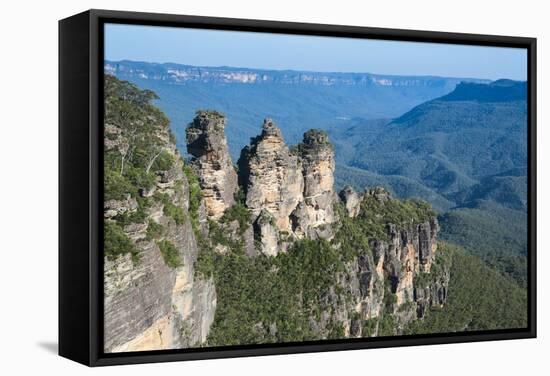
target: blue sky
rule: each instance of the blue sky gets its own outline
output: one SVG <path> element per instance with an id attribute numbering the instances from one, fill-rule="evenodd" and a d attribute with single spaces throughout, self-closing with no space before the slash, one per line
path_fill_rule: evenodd
<path id="1" fill-rule="evenodd" d="M 494 79 L 504 78 L 525 80 L 527 76 L 527 54 L 525 49 L 388 41 L 341 38 L 208 30 L 113 24 L 106 24 L 105 29 L 105 59 L 110 60 L 129 60 L 164 63 L 169 62 L 202 66 L 226 66 L 271 69 L 284 69 L 332 72 L 365 72 L 381 74 L 410 75 L 426 75 Z"/>

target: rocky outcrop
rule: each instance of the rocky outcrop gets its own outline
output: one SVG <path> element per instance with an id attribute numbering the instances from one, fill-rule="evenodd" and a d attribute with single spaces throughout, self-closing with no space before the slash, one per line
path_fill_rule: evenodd
<path id="1" fill-rule="evenodd" d="M 360 209 L 360 205 L 362 198 L 352 187 L 348 185 L 339 193 L 339 197 L 345 207 L 348 217 L 352 218 L 356 217 L 359 213 Z"/>
<path id="2" fill-rule="evenodd" d="M 437 234 L 440 229 L 437 217 L 431 217 L 430 220 L 424 223 L 420 224 L 418 228 L 419 236 L 419 260 L 420 266 L 422 271 L 429 272 L 434 259 L 437 248 Z"/>
<path id="3" fill-rule="evenodd" d="M 366 190 L 364 195 L 372 197 L 377 201 L 381 203 L 385 203 L 385 202 L 390 200 L 391 199 L 391 195 L 385 188 L 381 187 L 375 187 Z"/>
<path id="4" fill-rule="evenodd" d="M 415 295 L 415 277 L 423 273 L 429 273 L 431 265 L 434 259 L 436 248 L 435 238 L 439 229 L 436 218 L 424 222 L 419 224 L 415 224 L 405 228 L 397 229 L 395 225 L 388 225 L 388 249 L 386 253 L 387 260 L 384 265 L 385 272 L 390 282 L 391 293 L 395 294 L 394 313 L 398 311 L 404 305 L 409 304 L 409 311 L 412 317 L 403 321 L 409 321 L 414 318 L 416 318 L 414 305 L 416 296 Z"/>
<path id="5" fill-rule="evenodd" d="M 436 306 L 441 308 L 446 302 L 450 277 L 449 265 L 439 264 L 436 271 L 432 271 L 437 249 L 436 242 L 439 229 L 437 219 L 434 215 L 421 222 L 404 225 L 387 224 L 385 237 L 370 240 L 368 249 L 361 250 L 362 244 L 356 244 L 360 251 L 356 259 L 348 263 L 345 271 L 340 273 L 337 284 L 340 294 L 329 291 L 326 296 L 323 310 L 331 313 L 315 320 L 313 327 L 325 336 L 329 334 L 328 327 L 341 324 L 346 337 L 378 336 L 378 322 L 383 316 L 390 315 L 395 319 L 394 334 L 400 334 L 411 321 L 422 318 L 428 308 Z M 363 199 L 372 199 L 382 204 L 391 204 L 392 199 L 390 194 L 382 188 L 376 188 L 366 191 Z M 369 333 L 363 331 L 362 323 L 374 323 Z M 350 189 L 344 189 L 348 197 L 352 194 Z M 342 300 L 342 296 L 349 297 Z"/>
<path id="6" fill-rule="evenodd" d="M 136 199 L 127 194 L 125 200 L 116 200 L 112 199 L 104 202 L 104 218 L 112 218 L 127 213 L 131 213 L 137 211 L 138 205 Z"/>
<path id="7" fill-rule="evenodd" d="M 247 341 L 272 342 L 289 335 L 289 327 L 300 327 L 303 338 L 318 339 L 388 335 L 387 315 L 395 323 L 392 334 L 401 334 L 411 320 L 422 318 L 430 307 L 443 305 L 447 298 L 450 274 L 448 266 L 434 262 L 437 252 L 438 223 L 434 213 L 421 203 L 399 203 L 384 188 L 372 188 L 360 195 L 348 186 L 337 196 L 334 191 L 334 151 L 325 132 L 317 130 L 306 131 L 302 143 L 290 148 L 286 145 L 280 130 L 270 118 L 264 121 L 261 133 L 240 153 L 238 179 L 229 154 L 224 133 L 225 117 L 214 111 L 200 111 L 187 129 L 187 146 L 195 176 L 179 155 L 164 118 L 143 99 L 147 92 L 139 92 L 130 104 L 150 122 L 145 128 L 140 117 L 136 124 L 116 123 L 122 117 L 109 115 L 118 102 L 108 98 L 105 135 L 106 198 L 104 205 L 105 232 L 104 293 L 104 335 L 106 352 L 172 349 L 224 344 L 224 325 L 215 324 L 208 339 L 214 319 L 224 321 L 230 328 L 240 323 L 241 306 L 255 307 L 245 321 L 250 324 Z M 272 288 L 275 292 L 267 298 L 269 312 L 260 312 L 257 304 Z M 218 297 L 215 282 L 228 284 L 218 286 L 219 298 L 238 303 L 223 300 L 224 310 L 215 315 Z M 284 307 L 281 317 L 269 318 L 275 307 Z M 259 299 L 252 294 L 256 283 L 258 287 Z M 274 259 L 280 252 L 290 252 L 282 257 Z M 257 257 L 260 252 L 270 257 Z M 282 284 L 285 290 L 275 291 Z"/>
<path id="8" fill-rule="evenodd" d="M 237 182 L 237 176 L 228 149 L 224 131 L 226 120 L 224 116 L 215 111 L 198 111 L 196 116 L 186 129 L 188 153 L 194 157 L 191 162 L 198 174 L 207 215 L 209 219 L 217 220 L 222 216 L 226 209 L 235 203 L 234 197 L 238 187 Z"/>
<path id="9" fill-rule="evenodd" d="M 416 316 L 419 318 L 423 318 L 427 310 L 431 307 L 443 307 L 448 298 L 448 288 L 451 276 L 450 271 L 448 266 L 444 266 L 440 272 L 435 275 L 427 282 L 415 284 L 414 295 L 414 300 L 416 304 Z"/>
<path id="10" fill-rule="evenodd" d="M 262 209 L 262 210 L 254 222 L 254 229 L 261 246 L 262 253 L 269 256 L 276 256 L 279 252 L 281 250 L 279 246 L 279 232 L 273 215 L 267 209 Z"/>
<path id="11" fill-rule="evenodd" d="M 250 210 L 255 221 L 255 228 L 264 254 L 274 255 L 285 250 L 293 239 L 300 239 L 305 237 L 330 239 L 333 235 L 331 225 L 335 219 L 333 208 L 336 198 L 333 190 L 334 178 L 334 152 L 325 132 L 314 130 L 306 132 L 302 143 L 291 149 L 285 143 L 280 130 L 271 119 L 265 119 L 260 136 L 252 139 L 250 145 L 243 149 L 239 161 L 239 181 L 246 195 L 245 203 Z M 269 213 L 270 221 L 265 219 Z M 263 218 L 258 217 L 264 211 Z"/>
<path id="12" fill-rule="evenodd" d="M 331 239 L 334 234 L 331 224 L 335 221 L 334 204 L 337 199 L 333 189 L 335 164 L 333 147 L 330 143 L 326 132 L 313 129 L 305 132 L 302 143 L 297 146 L 302 160 L 302 171 L 304 179 L 304 198 L 292 215 L 292 225 L 294 234 L 299 238 L 307 237 L 313 239 L 320 238 Z"/>
<path id="13" fill-rule="evenodd" d="M 303 199 L 303 193 L 304 181 L 301 172 L 302 168 L 300 159 L 296 153 L 290 151 L 284 140 L 280 130 L 271 119 L 265 119 L 262 128 L 262 133 L 251 141 L 250 145 L 244 148 L 238 163 L 241 184 L 246 194 L 246 205 L 251 211 L 253 217 L 257 217 L 263 209 L 268 211 L 273 218 L 274 225 L 278 231 L 291 232 L 290 215 L 297 206 Z"/>

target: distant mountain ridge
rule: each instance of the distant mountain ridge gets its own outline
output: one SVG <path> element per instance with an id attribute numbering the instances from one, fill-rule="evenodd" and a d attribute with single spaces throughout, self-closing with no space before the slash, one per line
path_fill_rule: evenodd
<path id="1" fill-rule="evenodd" d="M 501 178 L 494 177 L 491 181 L 503 181 L 509 170 L 516 176 L 524 176 L 527 163 L 527 124 L 526 83 L 506 80 L 500 80 L 490 84 L 461 83 L 452 93 L 419 105 L 396 119 L 383 122 L 357 121 L 349 127 L 328 130 L 334 136 L 336 148 L 342 150 L 338 162 L 384 176 L 401 176 L 410 178 L 436 191 L 448 200 L 456 201 L 457 195 L 464 200 L 465 190 L 494 175 L 503 174 Z"/>
<path id="2" fill-rule="evenodd" d="M 483 84 L 468 82 L 463 82 L 458 85 L 453 92 L 439 99 L 442 101 L 456 101 L 473 100 L 481 102 L 500 102 L 519 101 L 527 99 L 527 83 L 525 82 L 502 79 L 489 83 L 491 84 Z"/>
<path id="3" fill-rule="evenodd" d="M 275 70 L 219 66 L 221 67 L 216 67 L 187 65 L 174 63 L 153 63 L 122 60 L 124 61 L 105 61 L 105 72 L 120 77 L 126 76 L 152 80 L 159 80 L 176 84 L 183 84 L 187 82 L 219 83 L 264 84 L 274 83 L 281 84 L 313 84 L 329 86 L 334 85 L 392 86 L 397 87 L 401 86 L 410 87 L 446 87 L 451 88 L 462 81 L 473 82 L 490 82 L 482 79 L 429 76 L 397 75 L 384 75 L 365 72 L 325 72 L 290 70 Z"/>
<path id="4" fill-rule="evenodd" d="M 508 80 L 499 80 L 489 84 L 461 83 L 451 93 L 421 104 L 397 118 L 383 121 L 356 119 L 346 127 L 335 127 L 328 130 L 335 145 L 338 165 L 336 179 L 338 184 L 353 184 L 356 188 L 375 184 L 389 187 L 399 198 L 420 197 L 432 203 L 439 211 L 443 239 L 462 245 L 515 279 L 521 284 L 525 285 L 527 244 L 526 238 L 527 228 L 527 100 L 527 83 Z"/>
<path id="5" fill-rule="evenodd" d="M 236 161 L 240 151 L 256 133 L 264 117 L 271 117 L 278 123 L 285 136 L 285 141 L 291 144 L 298 143 L 308 128 L 328 129 L 337 126 L 346 126 L 356 119 L 396 118 L 418 105 L 450 93 L 461 81 L 478 82 L 488 82 L 483 80 L 439 77 L 391 76 L 366 73 L 333 73 L 267 70 L 224 67 L 200 67 L 168 63 L 164 64 L 126 61 L 104 61 L 105 73 L 133 83 L 145 89 L 153 90 L 160 97 L 156 104 L 170 117 L 172 129 L 177 136 L 178 147 L 182 153 L 186 154 L 184 128 L 194 118 L 196 109 L 214 108 L 226 115 L 227 121 L 226 132 L 231 155 Z"/>

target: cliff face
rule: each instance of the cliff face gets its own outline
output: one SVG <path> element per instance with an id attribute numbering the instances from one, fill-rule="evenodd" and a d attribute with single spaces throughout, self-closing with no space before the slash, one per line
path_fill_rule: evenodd
<path id="1" fill-rule="evenodd" d="M 317 329 L 327 337 L 329 333 L 329 323 L 337 322 L 341 324 L 346 337 L 360 337 L 401 334 L 411 321 L 422 318 L 429 307 L 443 306 L 447 298 L 447 288 L 450 277 L 449 265 L 439 265 L 437 272 L 429 272 L 435 261 L 437 247 L 436 242 L 439 226 L 435 216 L 428 216 L 420 220 L 401 225 L 387 224 L 381 239 L 371 239 L 368 249 L 360 250 L 358 255 L 346 262 L 345 270 L 339 274 L 337 285 L 342 292 L 338 294 L 334 288 L 326 295 L 325 312 L 333 312 L 315 323 Z M 368 209 L 373 201 L 380 207 L 392 206 L 395 202 L 385 190 L 378 188 L 366 191 L 363 195 L 359 205 L 353 207 L 353 214 L 366 219 L 383 211 L 378 209 L 374 213 Z M 344 197 L 358 197 L 351 187 L 346 187 L 340 195 Z M 389 317 L 392 323 L 391 331 L 386 328 L 382 334 L 379 327 Z"/>
<path id="2" fill-rule="evenodd" d="M 430 216 L 418 221 L 412 221 L 404 225 L 387 224 L 381 239 L 371 239 L 366 249 L 361 248 L 361 244 L 353 244 L 358 250 L 358 255 L 345 263 L 344 271 L 338 274 L 336 286 L 326 294 L 322 310 L 328 313 L 314 321 L 316 329 L 325 338 L 329 337 L 331 325 L 341 325 L 345 337 L 364 337 L 384 335 L 400 335 L 411 321 L 422 319 L 428 308 L 445 305 L 450 275 L 450 265 L 440 262 L 436 271 L 430 270 L 434 263 L 437 249 L 436 241 L 439 228 L 436 217 Z M 375 213 L 368 211 L 369 201 L 375 201 L 381 206 L 392 206 L 395 202 L 384 189 L 374 189 L 364 193 L 359 205 L 353 207 L 352 213 L 366 220 Z M 347 186 L 340 196 L 349 197 L 360 196 Z"/>
<path id="3" fill-rule="evenodd" d="M 212 279 L 204 279 L 195 274 L 194 265 L 199 252 L 195 235 L 189 217 L 189 183 L 183 171 L 183 164 L 163 117 L 143 100 L 144 93 L 129 85 L 106 77 L 105 173 L 106 177 L 104 213 L 104 253 L 104 350 L 110 352 L 179 348 L 199 345 L 204 342 L 213 320 L 216 306 L 216 290 Z M 120 117 L 121 100 L 130 114 Z"/>
<path id="4" fill-rule="evenodd" d="M 224 131 L 226 118 L 214 111 L 199 111 L 193 121 L 186 129 L 188 151 L 194 158 L 191 162 L 199 176 L 206 212 L 209 219 L 217 220 L 222 216 L 226 209 L 235 203 L 234 196 L 237 190 L 237 176 L 228 149 Z"/>
<path id="5" fill-rule="evenodd" d="M 105 62 L 105 71 L 118 77 L 129 79 L 138 77 L 145 80 L 162 81 L 172 84 L 184 84 L 192 82 L 227 84 L 240 84 L 253 85 L 278 84 L 287 85 L 298 84 L 328 86 L 340 85 L 351 86 L 397 87 L 430 88 L 434 89 L 447 87 L 452 88 L 464 81 L 489 82 L 485 80 L 478 80 L 458 78 L 382 75 L 363 73 L 336 73 L 305 71 L 284 71 L 223 67 L 210 67 L 183 65 L 171 63 L 161 64 L 155 64 L 125 61 Z"/>
<path id="6" fill-rule="evenodd" d="M 285 143 L 280 130 L 271 119 L 265 119 L 261 135 L 252 139 L 251 144 L 243 149 L 238 163 L 240 183 L 246 193 L 246 206 L 250 209 L 254 219 L 254 225 L 262 246 L 262 253 L 273 256 L 286 249 L 293 239 L 310 238 L 330 238 L 332 234 L 330 225 L 334 220 L 333 206 L 335 197 L 333 189 L 334 153 L 325 133 L 313 130 L 306 133 L 303 142 L 291 150 Z"/>

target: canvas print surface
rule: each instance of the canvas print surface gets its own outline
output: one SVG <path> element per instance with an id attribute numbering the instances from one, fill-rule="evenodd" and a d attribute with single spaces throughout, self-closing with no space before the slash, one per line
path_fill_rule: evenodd
<path id="1" fill-rule="evenodd" d="M 104 34 L 104 178 L 103 249 L 104 349 L 105 353 L 315 341 L 522 328 L 527 327 L 527 51 L 523 49 L 112 24 L 106 24 Z"/>

